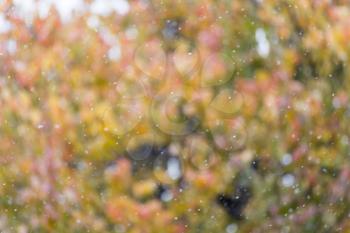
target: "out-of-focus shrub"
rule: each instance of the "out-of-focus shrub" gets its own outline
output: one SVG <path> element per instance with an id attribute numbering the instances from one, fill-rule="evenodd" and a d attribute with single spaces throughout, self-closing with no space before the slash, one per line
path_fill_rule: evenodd
<path id="1" fill-rule="evenodd" d="M 148 0 L 75 1 L 79 7 L 70 15 L 68 5 L 49 6 L 42 1 L 15 1 L 3 0 L 0 6 L 0 232 L 120 232 L 143 233 L 166 232 L 350 232 L 348 218 L 350 209 L 349 184 L 350 173 L 349 156 L 349 70 L 348 66 L 350 11 L 347 1 L 305 0 L 194 1 Z"/>

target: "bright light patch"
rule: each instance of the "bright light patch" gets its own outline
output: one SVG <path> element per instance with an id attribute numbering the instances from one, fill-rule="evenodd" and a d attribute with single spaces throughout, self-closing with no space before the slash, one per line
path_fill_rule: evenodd
<path id="1" fill-rule="evenodd" d="M 90 16 L 87 20 L 87 24 L 90 28 L 97 29 L 99 27 L 100 23 L 99 19 L 98 17 L 94 15 L 95 16 Z"/>
<path id="2" fill-rule="evenodd" d="M 238 229 L 237 225 L 233 223 L 234 224 L 229 224 L 226 228 L 226 232 L 229 233 L 236 233 Z"/>
<path id="3" fill-rule="evenodd" d="M 295 181 L 295 177 L 291 174 L 287 174 L 283 176 L 282 179 L 282 185 L 286 187 L 290 187 L 294 185 Z"/>
<path id="4" fill-rule="evenodd" d="M 17 45 L 16 41 L 11 39 L 12 40 L 8 40 L 6 44 L 6 48 L 9 54 L 13 54 L 15 53 L 17 49 Z"/>
<path id="5" fill-rule="evenodd" d="M 174 180 L 180 178 L 181 174 L 181 170 L 179 160 L 175 158 L 170 158 L 167 163 L 167 174 Z"/>
<path id="6" fill-rule="evenodd" d="M 3 14 L 0 14 L 0 33 L 4 33 L 8 32 L 11 28 L 11 23 L 5 18 Z"/>
<path id="7" fill-rule="evenodd" d="M 267 39 L 265 31 L 261 28 L 260 28 L 256 30 L 255 36 L 257 43 L 257 50 L 260 56 L 265 57 L 267 57 L 269 55 L 270 49 L 270 45 Z"/>
<path id="8" fill-rule="evenodd" d="M 121 50 L 119 45 L 116 45 L 114 46 L 108 51 L 108 55 L 109 59 L 113 60 L 114 61 L 118 61 L 120 59 L 121 55 Z"/>
<path id="9" fill-rule="evenodd" d="M 61 1 L 53 0 L 44 0 L 53 3 L 57 9 L 63 21 L 65 21 L 69 20 L 72 16 L 74 12 L 78 12 L 83 10 L 85 5 L 84 1 L 82 0 L 59 0 Z"/>
<path id="10" fill-rule="evenodd" d="M 106 16 L 110 14 L 114 11 L 118 13 L 119 14 L 124 15 L 128 13 L 130 9 L 129 3 L 125 0 L 109 1 L 111 0 L 96 0 L 91 4 L 90 8 L 91 12 L 95 14 Z"/>
<path id="11" fill-rule="evenodd" d="M 282 158 L 281 163 L 286 166 L 290 164 L 292 161 L 292 156 L 289 154 L 285 154 Z"/>

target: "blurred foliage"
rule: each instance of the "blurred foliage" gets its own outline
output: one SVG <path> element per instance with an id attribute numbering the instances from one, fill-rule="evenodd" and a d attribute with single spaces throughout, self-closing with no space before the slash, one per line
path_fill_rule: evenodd
<path id="1" fill-rule="evenodd" d="M 29 17 L 18 10 L 17 1 L 3 0 L 0 4 L 0 110 L 0 232 L 9 232 L 119 232 L 142 233 L 225 232 L 350 232 L 349 216 L 350 212 L 349 113 L 349 92 L 350 88 L 348 58 L 350 51 L 350 9 L 348 1 L 306 0 L 204 0 L 200 1 L 184 0 L 110 0 L 125 7 L 123 11 L 98 14 L 89 10 L 97 1 L 86 1 L 84 10 L 77 12 L 65 22 L 53 6 L 45 16 L 35 13 Z"/>

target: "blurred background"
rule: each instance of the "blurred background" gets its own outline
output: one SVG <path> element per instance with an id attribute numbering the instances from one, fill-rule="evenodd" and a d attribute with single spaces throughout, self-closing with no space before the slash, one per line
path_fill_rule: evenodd
<path id="1" fill-rule="evenodd" d="M 175 0 L 0 0 L 0 232 L 5 233 L 53 232 L 62 233 L 96 233 L 113 232 L 139 233 L 286 232 L 350 232 L 350 174 L 349 151 L 350 116 L 349 93 L 350 87 L 348 59 L 350 52 L 350 6 L 347 0 Z"/>

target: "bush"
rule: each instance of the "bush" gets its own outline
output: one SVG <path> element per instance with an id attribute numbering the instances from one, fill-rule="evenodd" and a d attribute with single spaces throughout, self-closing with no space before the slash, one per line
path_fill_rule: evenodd
<path id="1" fill-rule="evenodd" d="M 346 1 L 305 0 L 193 1 L 188 0 L 110 1 L 71 1 L 76 10 L 70 12 L 69 5 L 46 6 L 42 0 L 33 2 L 34 9 L 20 1 L 0 0 L 0 164 L 0 232 L 120 232 L 143 233 L 168 232 L 350 232 L 348 217 L 350 209 L 349 184 L 350 173 L 349 152 L 348 56 L 350 51 L 348 31 L 350 12 Z"/>

